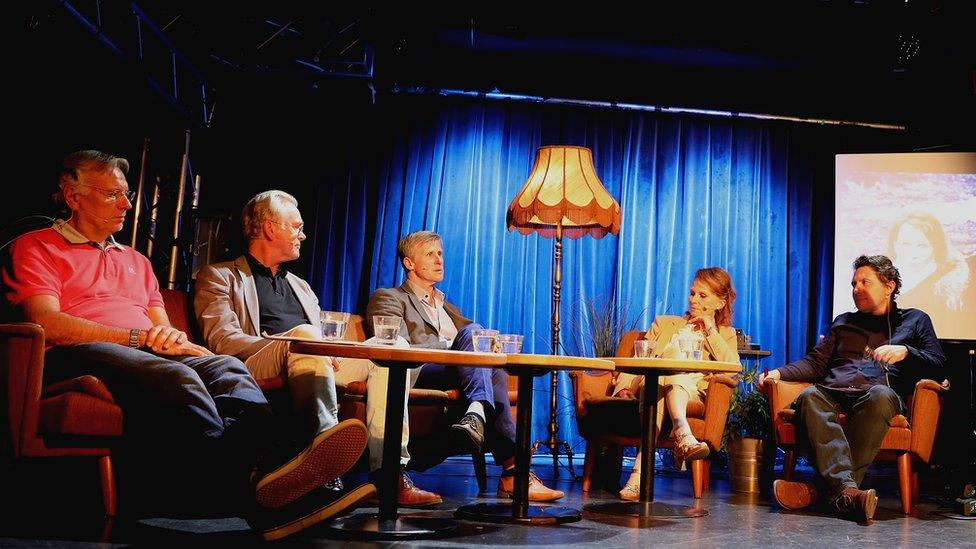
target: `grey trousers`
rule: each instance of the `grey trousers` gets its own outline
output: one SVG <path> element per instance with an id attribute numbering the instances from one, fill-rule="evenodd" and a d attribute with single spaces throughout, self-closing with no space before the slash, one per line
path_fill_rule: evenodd
<path id="1" fill-rule="evenodd" d="M 829 498 L 835 497 L 846 487 L 858 487 L 864 478 L 867 468 L 874 459 L 887 432 L 890 420 L 904 410 L 904 404 L 899 395 L 889 387 L 877 384 L 865 392 L 848 393 L 817 386 L 810 387 L 802 391 L 792 406 L 796 413 L 795 423 L 799 441 L 809 446 L 818 477 L 817 480 Z M 847 415 L 846 424 L 842 425 L 839 419 L 841 412 Z"/>

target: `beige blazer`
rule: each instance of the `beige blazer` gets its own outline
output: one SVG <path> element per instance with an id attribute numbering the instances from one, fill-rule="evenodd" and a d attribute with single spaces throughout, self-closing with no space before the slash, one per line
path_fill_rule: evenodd
<path id="1" fill-rule="evenodd" d="M 714 360 L 726 362 L 739 362 L 739 356 L 737 352 L 737 340 L 735 330 L 728 326 L 718 326 L 718 333 L 706 337 L 703 343 L 703 360 Z M 687 320 L 683 317 L 668 315 L 656 317 L 644 339 L 656 341 L 655 348 L 658 355 L 664 357 L 670 357 L 675 356 L 677 350 L 670 346 L 671 339 L 679 330 L 687 324 Z M 638 376 L 621 372 L 614 383 L 613 395 L 622 389 L 628 388 L 632 389 Z M 662 378 L 676 376 L 662 376 Z"/>
<path id="2" fill-rule="evenodd" d="M 197 274 L 195 285 L 194 308 L 197 319 L 207 345 L 214 353 L 232 355 L 244 361 L 272 341 L 260 338 L 260 309 L 254 278 L 246 259 L 243 255 L 232 261 L 213 264 L 203 267 Z M 320 310 L 318 300 L 306 281 L 291 273 L 287 273 L 285 278 L 298 298 L 309 324 L 318 327 Z"/>

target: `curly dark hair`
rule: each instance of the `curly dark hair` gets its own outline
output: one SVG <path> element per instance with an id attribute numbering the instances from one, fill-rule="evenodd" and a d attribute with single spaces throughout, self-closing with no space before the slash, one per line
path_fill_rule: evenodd
<path id="1" fill-rule="evenodd" d="M 902 283 L 899 271 L 888 257 L 883 255 L 875 255 L 869 256 L 861 255 L 853 263 L 854 270 L 864 267 L 871 267 L 875 272 L 882 283 L 886 284 L 894 280 L 895 287 L 892 293 L 892 300 L 899 294 Z"/>

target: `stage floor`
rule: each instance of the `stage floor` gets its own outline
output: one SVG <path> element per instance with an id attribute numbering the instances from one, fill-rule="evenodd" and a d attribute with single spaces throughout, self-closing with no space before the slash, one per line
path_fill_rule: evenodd
<path id="1" fill-rule="evenodd" d="M 894 477 L 873 475 L 871 486 L 879 490 L 881 500 L 873 522 L 869 526 L 814 512 L 795 513 L 783 511 L 763 494 L 751 495 L 730 493 L 728 481 L 722 471 L 714 471 L 711 488 L 697 504 L 708 510 L 708 516 L 688 519 L 656 519 L 639 522 L 584 513 L 583 521 L 555 526 L 529 526 L 463 522 L 457 532 L 445 538 L 397 542 L 398 547 L 438 547 L 507 546 L 530 547 L 624 547 L 673 545 L 702 547 L 867 546 L 931 548 L 971 547 L 976 534 L 976 522 L 949 518 L 937 498 L 925 495 L 912 516 L 901 515 Z M 240 518 L 185 519 L 116 517 L 110 524 L 77 508 L 77 501 L 71 510 L 54 503 L 43 510 L 30 505 L 7 512 L 0 523 L 0 547 L 60 546 L 85 546 L 94 542 L 175 547 L 183 545 L 239 547 L 264 544 Z M 499 469 L 489 464 L 489 488 L 492 497 L 478 497 L 470 462 L 455 458 L 423 473 L 411 474 L 417 485 L 444 495 L 445 503 L 423 513 L 448 518 L 459 505 L 475 502 L 492 502 Z M 588 503 L 618 501 L 616 494 L 604 491 L 582 494 L 579 482 L 571 482 L 565 469 L 553 484 L 551 462 L 537 460 L 534 469 L 540 477 L 568 493 L 560 505 L 579 508 Z M 695 505 L 689 474 L 664 471 L 656 477 L 655 500 L 676 504 Z M 331 538 L 320 524 L 279 542 L 291 546 L 318 546 L 371 547 L 391 544 L 355 542 Z M 366 507 L 355 512 L 375 510 Z"/>

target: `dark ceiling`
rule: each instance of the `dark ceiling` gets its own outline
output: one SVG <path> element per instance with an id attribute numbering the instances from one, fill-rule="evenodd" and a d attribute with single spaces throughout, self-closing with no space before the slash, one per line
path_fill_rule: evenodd
<path id="1" fill-rule="evenodd" d="M 140 2 L 136 4 L 203 75 L 211 104 L 244 88 L 313 89 L 327 95 L 333 89 L 361 89 L 363 100 L 382 102 L 393 90 L 446 88 L 482 92 L 493 90 L 526 95 L 881 122 L 959 131 L 971 130 L 974 113 L 974 45 L 971 2 L 897 0 L 823 1 L 752 3 L 694 3 L 640 8 L 601 6 L 584 9 L 497 8 L 493 10 L 431 9 L 418 5 L 393 9 L 273 2 L 254 6 L 225 2 Z M 130 5 L 120 2 L 85 3 L 77 2 L 75 8 L 91 21 L 100 21 L 104 34 L 127 54 L 137 49 Z M 169 59 L 165 49 L 143 30 L 144 68 L 166 85 Z M 37 11 L 35 27 L 80 23 L 64 7 L 52 3 Z"/>

